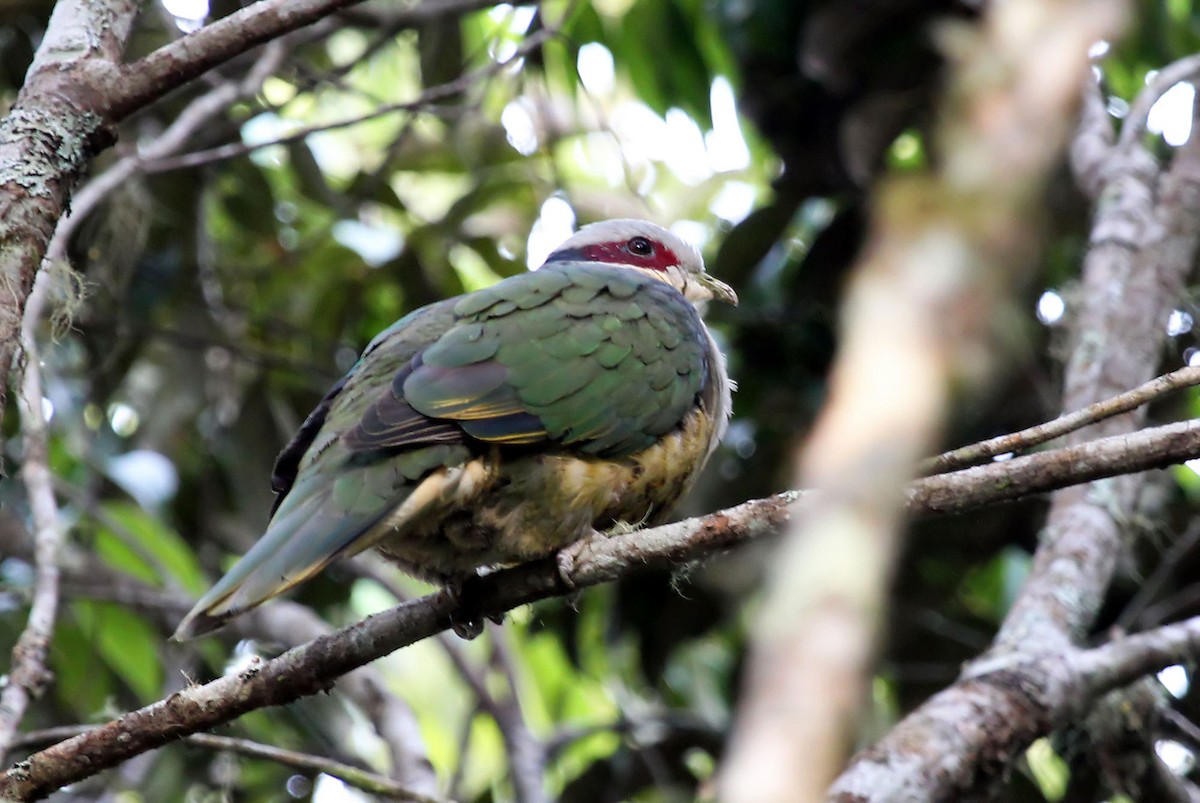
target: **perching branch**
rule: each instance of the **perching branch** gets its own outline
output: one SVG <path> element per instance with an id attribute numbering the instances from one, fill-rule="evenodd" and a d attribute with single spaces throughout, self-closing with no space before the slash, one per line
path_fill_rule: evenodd
<path id="1" fill-rule="evenodd" d="M 363 666 L 339 678 L 339 692 L 364 714 L 388 749 L 391 761 L 390 777 L 411 791 L 433 797 L 438 791 L 437 779 L 421 736 L 415 714 L 402 699 L 390 690 L 378 667 Z M 113 567 L 91 552 L 63 550 L 60 587 L 64 598 L 82 598 L 107 601 L 141 612 L 164 633 L 169 633 L 194 603 L 194 598 L 163 590 Z M 332 632 L 332 628 L 309 608 L 289 600 L 280 600 L 275 604 L 258 608 L 233 622 L 223 635 L 230 643 L 240 639 L 252 639 L 289 648 Z M 27 562 L 34 561 L 33 548 L 23 527 L 5 517 L 0 517 L 0 554 Z M 23 735 L 14 738 L 14 745 L 23 743 Z"/>
<path id="2" fill-rule="evenodd" d="M 9 768 L 0 778 L 0 799 L 30 800 L 186 735 L 228 721 L 248 711 L 288 702 L 329 688 L 346 672 L 450 627 L 452 615 L 458 621 L 496 615 L 528 602 L 566 594 L 646 569 L 673 568 L 710 557 L 741 542 L 778 533 L 809 495 L 789 491 L 705 516 L 642 531 L 631 537 L 600 536 L 585 540 L 574 550 L 575 563 L 564 579 L 552 557 L 482 577 L 465 588 L 459 601 L 442 592 L 412 601 L 292 649 L 277 658 L 199 686 L 194 686 L 72 739 L 50 747 Z M 1200 456 L 1200 421 L 1185 421 L 1126 436 L 1107 438 L 1067 449 L 1053 450 L 916 481 L 909 488 L 906 505 L 910 515 L 958 512 L 1102 476 L 1163 466 Z M 957 505 L 948 499 L 956 494 L 969 501 Z"/>

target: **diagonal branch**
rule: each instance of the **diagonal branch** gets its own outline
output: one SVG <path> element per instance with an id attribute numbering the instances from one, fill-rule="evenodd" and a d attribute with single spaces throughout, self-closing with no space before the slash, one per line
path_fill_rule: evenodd
<path id="1" fill-rule="evenodd" d="M 704 516 L 642 531 L 631 537 L 594 536 L 577 547 L 574 565 L 565 579 L 553 557 L 487 575 L 465 588 L 458 603 L 444 592 L 414 600 L 302 645 L 240 673 L 189 688 L 82 735 L 50 747 L 13 766 L 0 776 L 0 799 L 30 800 L 186 735 L 228 721 L 248 711 L 287 702 L 330 688 L 342 674 L 450 627 L 452 615 L 458 621 L 495 615 L 531 601 L 567 594 L 646 569 L 671 568 L 707 558 L 741 542 L 778 533 L 808 494 L 788 492 Z M 1126 436 L 1119 436 L 919 480 L 910 485 L 906 505 L 910 515 L 958 512 L 1073 483 L 1180 462 L 1200 455 L 1200 421 L 1185 421 Z M 950 502 L 956 494 L 969 502 Z"/>
<path id="2" fill-rule="evenodd" d="M 1011 655 L 985 665 L 977 665 L 972 673 L 930 698 L 909 719 L 924 737 L 898 752 L 884 741 L 857 756 L 851 770 L 841 776 L 831 790 L 829 799 L 838 803 L 860 803 L 864 801 L 959 800 L 973 792 L 977 794 L 981 770 L 990 773 L 1011 766 L 1016 757 L 1032 740 L 1080 713 L 1103 694 L 1170 664 L 1193 660 L 1200 652 L 1200 616 L 1141 634 L 1125 637 L 1092 649 L 1069 648 L 1066 652 L 1028 656 Z M 940 722 L 955 722 L 952 728 L 936 727 Z"/>
<path id="3" fill-rule="evenodd" d="M 235 141 L 203 150 L 177 156 L 165 155 L 148 155 L 143 158 L 141 168 L 147 172 L 156 173 L 199 166 L 242 156 L 264 148 L 302 141 L 314 134 L 351 127 L 391 114 L 426 110 L 439 101 L 457 97 L 473 86 L 498 74 L 519 63 L 560 32 L 551 26 L 541 30 L 525 38 L 508 57 L 498 60 L 446 83 L 429 87 L 412 100 L 380 105 L 364 113 L 328 122 L 306 126 L 276 138 L 258 142 Z M 448 108 L 440 105 L 437 110 L 445 112 Z"/>
<path id="4" fill-rule="evenodd" d="M 1078 409 L 1145 381 L 1160 361 L 1168 313 L 1181 294 L 1200 242 L 1200 133 L 1178 151 L 1165 175 L 1140 141 L 1144 119 L 1139 113 L 1125 121 L 1137 134 L 1122 136 L 1102 177 L 1104 203 L 1098 206 L 1083 271 L 1083 304 L 1075 322 L 1075 346 L 1064 377 L 1064 409 Z M 982 695 L 972 678 L 965 678 L 921 705 L 891 730 L 875 747 L 856 755 L 834 788 L 842 796 L 858 795 L 857 800 L 893 800 L 897 789 L 905 789 L 922 799 L 950 799 L 979 782 L 985 769 L 1004 765 L 1033 738 L 1058 723 L 1065 701 L 1050 695 L 1028 694 L 1023 686 Z M 1036 660 L 1071 652 L 1093 621 L 1127 545 L 1127 529 L 1145 478 L 1130 475 L 1094 485 L 1069 487 L 1054 494 L 1029 578 L 1004 621 L 988 656 L 976 663 L 980 666 Z M 1133 415 L 1106 419 L 1097 428 L 1109 436 L 1091 444 L 1139 437 L 1147 431 L 1134 432 L 1146 415 L 1140 410 Z M 963 711 L 987 706 L 987 719 L 963 728 Z M 1194 59 L 1182 61 L 1187 70 L 1194 70 Z M 1150 86 L 1146 98 L 1162 89 Z"/>
<path id="5" fill-rule="evenodd" d="M 922 462 L 920 466 L 921 474 L 932 474 L 955 470 L 1004 454 L 1025 450 L 1071 433 L 1096 422 L 1131 411 L 1173 392 L 1200 384 L 1200 366 L 1189 366 L 1152 379 L 1136 388 L 1038 425 L 959 448 Z"/>

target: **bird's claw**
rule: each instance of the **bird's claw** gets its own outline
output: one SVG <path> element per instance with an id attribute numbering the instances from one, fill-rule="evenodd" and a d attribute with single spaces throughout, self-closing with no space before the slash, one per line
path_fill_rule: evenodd
<path id="1" fill-rule="evenodd" d="M 577 585 L 573 578 L 580 558 L 586 546 L 587 539 L 581 539 L 570 544 L 558 551 L 554 557 L 559 578 L 566 587 L 573 590 L 577 589 Z"/>
<path id="2" fill-rule="evenodd" d="M 476 578 L 472 577 L 460 582 L 448 582 L 442 590 L 451 606 L 450 621 L 451 630 L 459 637 L 465 640 L 473 640 L 483 632 L 485 619 L 499 625 L 504 623 L 504 613 L 486 613 L 482 618 L 471 610 L 470 595 L 466 589 L 466 585 Z"/>
<path id="3" fill-rule="evenodd" d="M 482 621 L 477 619 L 462 620 L 451 614 L 451 629 L 458 637 L 464 640 L 472 640 L 479 636 L 483 631 L 484 625 Z"/>

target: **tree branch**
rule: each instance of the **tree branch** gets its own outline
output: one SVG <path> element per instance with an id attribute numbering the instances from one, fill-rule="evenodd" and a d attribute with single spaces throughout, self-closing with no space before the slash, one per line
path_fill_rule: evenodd
<path id="1" fill-rule="evenodd" d="M 1167 315 L 1181 294 L 1200 240 L 1200 133 L 1178 151 L 1166 176 L 1137 136 L 1123 136 L 1103 177 L 1103 202 L 1097 209 L 1083 275 L 1083 307 L 1075 324 L 1075 346 L 1064 377 L 1064 409 L 1078 409 L 1145 381 L 1160 360 Z M 1077 701 L 1066 697 L 1067 684 L 982 689 L 969 676 L 919 706 L 874 747 L 857 755 L 834 788 L 837 793 L 863 795 L 855 800 L 891 801 L 900 788 L 922 800 L 946 799 L 997 775 L 1020 747 L 1058 723 Z M 1054 494 L 1029 579 L 1005 619 L 989 654 L 977 664 L 1044 662 L 1071 651 L 1093 621 L 1126 546 L 1127 525 L 1143 484 L 1140 477 L 1125 477 L 1089 487 L 1077 486 Z M 1126 435 L 1144 420 L 1144 411 L 1133 415 L 1106 419 L 1097 428 L 1109 436 L 1089 444 L 1113 443 L 1120 438 L 1137 438 L 1147 430 Z M 987 713 L 965 725 L 962 716 L 969 710 Z M 1126 122 L 1140 132 L 1141 114 Z M 1144 90 L 1147 98 L 1162 90 L 1154 84 Z"/>
<path id="2" fill-rule="evenodd" d="M 55 6 L 20 93 L 8 114 L 0 122 L 0 413 L 1 417 L 24 307 L 50 236 L 66 206 L 72 185 L 92 155 L 113 140 L 103 111 L 104 94 L 95 88 L 109 81 L 131 30 L 138 4 L 132 0 L 61 0 Z"/>
<path id="3" fill-rule="evenodd" d="M 310 772 L 327 774 L 359 789 L 391 799 L 410 801 L 417 803 L 445 803 L 442 799 L 429 796 L 405 787 L 390 779 L 365 769 L 324 757 L 264 744 L 241 738 L 201 733 L 184 737 L 183 741 L 196 746 L 216 750 L 233 752 L 253 758 L 260 758 Z M 95 726 L 80 725 L 76 726 L 60 726 L 23 734 L 13 742 L 13 747 L 33 746 L 90 732 Z"/>
<path id="4" fill-rule="evenodd" d="M 934 474 L 959 469 L 1007 453 L 1022 451 L 1063 436 L 1097 422 L 1135 409 L 1173 392 L 1200 384 L 1200 366 L 1189 366 L 1158 377 L 1134 389 L 1041 424 L 947 452 L 921 463 L 920 470 L 921 474 Z"/>
<path id="5" fill-rule="evenodd" d="M 364 113 L 338 120 L 307 126 L 271 140 L 251 143 L 236 141 L 204 150 L 175 156 L 148 156 L 140 167 L 147 172 L 156 173 L 199 166 L 242 156 L 264 148 L 301 141 L 314 134 L 350 127 L 390 114 L 423 110 L 440 100 L 454 98 L 476 84 L 501 72 L 524 59 L 559 32 L 554 28 L 545 28 L 524 39 L 514 50 L 511 56 L 465 74 L 450 82 L 429 87 L 412 100 L 380 105 Z M 438 110 L 447 111 L 446 107 L 439 105 Z"/>
<path id="6" fill-rule="evenodd" d="M 362 0 L 260 0 L 191 34 L 183 36 L 131 64 L 118 66 L 139 5 L 135 0 L 59 0 L 15 104 L 0 123 L 0 411 L 2 415 L 16 336 L 26 299 L 55 228 L 68 205 L 71 189 L 92 156 L 112 143 L 117 122 L 214 67 L 262 43 L 302 27 Z M 411 25 L 494 5 L 494 0 L 429 0 L 393 14 L 397 25 Z"/>
<path id="7" fill-rule="evenodd" d="M 222 83 L 190 102 L 176 117 L 169 126 L 151 142 L 139 147 L 136 153 L 127 155 L 85 185 L 75 194 L 70 212 L 60 219 L 46 252 L 46 259 L 64 260 L 71 237 L 78 226 L 114 189 L 145 168 L 146 161 L 164 158 L 180 150 L 197 131 L 238 100 L 257 93 L 265 79 L 279 68 L 287 54 L 286 42 L 276 41 L 266 48 L 241 81 Z"/>
<path id="8" fill-rule="evenodd" d="M 364 713 L 388 748 L 392 764 L 391 776 L 406 788 L 428 796 L 435 795 L 438 789 L 437 777 L 428 758 L 415 716 L 407 704 L 389 690 L 381 673 L 374 666 L 362 666 L 339 679 L 339 691 Z M 142 612 L 165 633 L 172 632 L 179 619 L 194 605 L 194 599 L 178 593 L 165 592 L 118 570 L 89 553 L 67 551 L 63 556 L 61 588 L 64 596 L 110 601 Z M 252 639 L 292 647 L 331 633 L 332 629 L 309 608 L 289 600 L 280 600 L 275 604 L 256 609 L 232 623 L 224 635 L 227 640 Z M 0 554 L 26 561 L 33 561 L 33 551 L 28 534 L 6 517 L 0 517 Z M 17 736 L 13 745 L 22 743 L 23 737 Z"/>
<path id="9" fill-rule="evenodd" d="M 265 42 L 318 21 L 336 11 L 358 4 L 363 0 L 259 0 L 199 30 L 164 46 L 122 69 L 122 79 L 119 89 L 110 96 L 110 108 L 114 120 L 119 120 L 220 64 Z M 437 18 L 461 14 L 495 5 L 497 0 L 425 0 L 419 4 L 393 12 L 388 20 L 398 28 L 409 27 Z"/>
<path id="10" fill-rule="evenodd" d="M 1119 639 L 1091 650 L 1078 649 L 1035 655 L 1006 655 L 992 661 L 975 662 L 955 685 L 933 696 L 875 746 L 861 753 L 830 790 L 829 800 L 846 803 L 868 801 L 957 800 L 979 791 L 980 772 L 990 775 L 1003 772 L 1034 739 L 1083 712 L 1099 696 L 1165 666 L 1194 659 L 1200 652 L 1200 616 L 1152 631 Z"/>
<path id="11" fill-rule="evenodd" d="M 1182 294 L 1200 242 L 1200 131 L 1178 150 L 1168 171 L 1162 175 L 1138 137 L 1126 137 L 1123 129 L 1106 188 L 1107 202 L 1098 206 L 1083 271 L 1083 303 L 1074 325 L 1075 345 L 1064 375 L 1063 408 L 1081 408 L 1146 381 L 1160 363 L 1169 313 Z M 1125 526 L 1143 484 L 1133 476 L 1098 493 L 1078 488 L 1054 496 L 1030 577 L 1003 624 L 997 638 L 998 649 L 1029 650 L 1031 637 L 1058 645 L 1082 635 L 1094 617 L 1125 547 Z M 1129 416 L 1108 419 L 1098 425 L 1101 435 L 1134 431 L 1145 418 L 1144 410 Z M 1138 98 L 1153 97 L 1160 89 L 1152 83 Z M 1187 59 L 1179 63 L 1193 71 L 1200 60 Z M 1141 118 L 1133 117 L 1125 124 L 1138 130 Z M 1070 600 L 1060 591 L 1071 587 Z"/>
<path id="12" fill-rule="evenodd" d="M 250 710 L 284 703 L 330 688 L 339 675 L 450 627 L 452 616 L 458 621 L 496 615 L 535 600 L 564 595 L 641 570 L 675 567 L 706 558 L 746 540 L 776 534 L 809 494 L 786 492 L 712 514 L 638 532 L 634 537 L 599 535 L 579 543 L 567 585 L 553 557 L 487 575 L 466 586 L 457 602 L 443 592 L 412 601 L 302 645 L 242 672 L 187 689 L 77 737 L 48 748 L 9 768 L 0 778 L 0 799 L 28 800 L 80 780 L 138 754 L 234 718 Z M 1178 462 L 1200 455 L 1200 421 L 1186 421 L 1126 436 L 1119 436 L 918 480 L 911 485 L 906 502 L 910 515 L 961 512 L 1075 482 Z M 960 505 L 947 501 L 954 494 L 971 501 Z"/>
<path id="13" fill-rule="evenodd" d="M 1012 1 L 987 5 L 979 24 L 943 31 L 942 45 L 951 64 L 933 149 L 939 156 L 932 169 L 891 178 L 875 193 L 871 231 L 841 312 L 838 353 L 824 407 L 796 463 L 797 484 L 826 491 L 794 525 L 770 568 L 767 599 L 758 618 L 736 728 L 719 777 L 720 796 L 731 803 L 820 800 L 855 742 L 860 714 L 868 698 L 873 661 L 895 561 L 903 545 L 903 488 L 939 435 L 955 386 L 978 386 L 986 377 L 1003 310 L 1034 260 L 1043 187 L 1066 143 L 1088 63 L 1088 46 L 1118 29 L 1124 8 L 1118 3 Z"/>
<path id="14" fill-rule="evenodd" d="M 22 473 L 33 517 L 36 573 L 32 605 L 27 622 L 13 649 L 8 681 L 0 692 L 0 760 L 5 756 L 31 699 L 39 696 L 51 677 L 44 664 L 53 634 L 59 599 L 59 552 L 63 535 L 53 488 L 53 477 L 49 467 L 47 424 L 42 407 L 43 395 L 39 353 L 36 343 L 36 327 L 45 303 L 49 275 L 43 275 L 30 295 L 21 332 L 24 360 L 26 364 L 20 401 L 23 442 Z"/>

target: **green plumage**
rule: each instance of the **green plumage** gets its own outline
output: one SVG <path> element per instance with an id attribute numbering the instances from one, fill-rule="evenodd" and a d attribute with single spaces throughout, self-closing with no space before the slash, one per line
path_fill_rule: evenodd
<path id="1" fill-rule="evenodd" d="M 281 495 L 266 534 L 200 602 L 178 630 L 181 638 L 202 631 L 312 575 L 336 558 L 376 545 L 413 574 L 440 581 L 461 579 L 482 565 L 544 554 L 601 525 L 636 520 L 670 505 L 707 454 L 723 421 L 724 375 L 714 363 L 720 360 L 694 307 L 674 288 L 649 273 L 601 263 L 560 261 L 470 294 L 426 307 L 405 317 L 377 336 L 345 378 L 331 389 L 277 461 L 274 486 Z"/>

